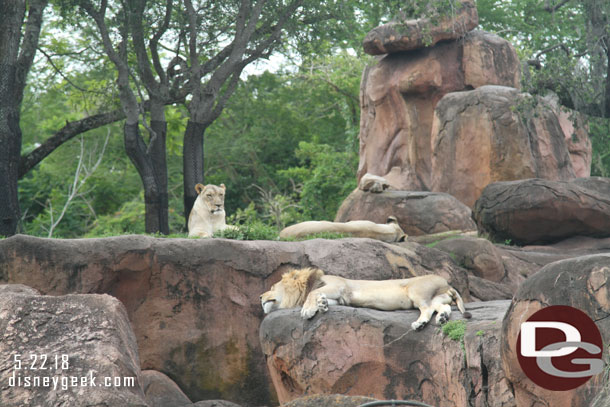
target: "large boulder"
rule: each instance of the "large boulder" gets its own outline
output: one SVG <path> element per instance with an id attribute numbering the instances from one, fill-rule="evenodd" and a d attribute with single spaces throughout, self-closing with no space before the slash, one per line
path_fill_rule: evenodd
<path id="1" fill-rule="evenodd" d="M 451 14 L 437 18 L 424 18 L 391 22 L 375 28 L 368 33 L 363 42 L 364 51 L 371 55 L 379 55 L 407 51 L 433 45 L 443 40 L 458 39 L 478 25 L 478 16 L 476 6 L 473 0 L 461 0 Z"/>
<path id="2" fill-rule="evenodd" d="M 147 406 L 140 380 L 140 364 L 135 336 L 131 328 L 124 306 L 116 299 L 108 295 L 85 295 L 43 296 L 24 289 L 14 290 L 14 286 L 0 291 L 0 352 L 3 356 L 0 360 L 0 393 L 3 406 L 91 405 L 112 407 Z"/>
<path id="3" fill-rule="evenodd" d="M 436 106 L 431 134 L 432 156 L 430 190 L 450 193 L 471 208 L 484 189 L 490 182 L 516 180 L 530 178 L 542 178 L 552 180 L 570 180 L 576 177 L 565 135 L 555 112 L 543 99 L 536 99 L 513 88 L 497 86 L 484 86 L 468 92 L 451 93 L 443 97 Z"/>
<path id="4" fill-rule="evenodd" d="M 289 267 L 318 266 L 328 273 L 351 278 L 368 279 L 402 278 L 431 273 L 442 275 L 469 300 L 468 279 L 465 271 L 455 265 L 449 255 L 411 242 L 398 246 L 368 239 L 312 240 L 303 242 L 235 241 L 220 239 L 162 239 L 143 236 L 125 236 L 112 238 L 67 240 L 43 239 L 19 235 L 0 241 L 0 282 L 25 283 L 45 294 L 60 295 L 71 293 L 108 293 L 123 301 L 138 342 L 142 369 L 158 371 L 170 376 L 191 400 L 226 399 L 245 406 L 273 405 L 274 394 L 258 339 L 258 331 L 263 315 L 258 296 L 280 279 L 280 275 Z"/>
<path id="5" fill-rule="evenodd" d="M 435 108 L 439 100 L 448 93 L 472 89 L 483 85 L 492 84 L 518 88 L 520 67 L 514 48 L 507 41 L 488 33 L 478 31 L 470 33 L 460 40 L 441 42 L 432 47 L 384 56 L 376 65 L 365 69 L 361 84 L 360 161 L 357 175 L 359 179 L 367 173 L 382 176 L 397 190 L 430 191 L 431 151 L 431 133 Z"/>
<path id="6" fill-rule="evenodd" d="M 512 391 L 504 376 L 498 355 L 499 349 L 500 323 L 510 301 L 466 304 L 473 316 L 471 320 L 454 323 L 461 318 L 458 311 L 452 313 L 453 328 L 465 328 L 463 334 L 456 333 L 453 340 L 432 323 L 419 332 L 411 329 L 410 324 L 417 319 L 419 311 L 383 312 L 369 309 L 334 306 L 328 312 L 309 321 L 301 320 L 298 309 L 280 310 L 269 314 L 261 323 L 260 338 L 270 372 L 281 404 L 307 395 L 322 394 L 364 395 L 380 399 L 412 399 L 436 406 L 514 406 Z"/>
<path id="7" fill-rule="evenodd" d="M 603 382 L 602 374 L 595 376 L 583 386 L 567 391 L 550 391 L 534 384 L 524 373 L 518 362 L 516 347 L 521 324 L 537 311 L 547 306 L 556 305 L 567 305 L 581 310 L 594 320 L 602 335 L 603 343 L 607 344 L 610 339 L 610 297 L 608 293 L 608 285 L 610 281 L 610 254 L 603 254 L 579 257 L 549 264 L 524 282 L 512 301 L 503 322 L 501 342 L 501 356 L 506 376 L 514 390 L 517 403 L 520 407 L 549 406 L 557 407 L 588 406 L 596 399 L 597 395 L 604 393 L 601 389 L 606 387 Z M 607 350 L 604 350 L 604 359 L 607 359 Z"/>
<path id="8" fill-rule="evenodd" d="M 519 245 L 555 242 L 575 236 L 610 237 L 610 178 L 593 177 L 578 179 L 571 182 L 532 179 L 517 181 L 492 183 L 485 188 L 475 206 L 473 216 L 481 233 L 486 233 L 493 241 L 503 241 L 508 240 Z"/>
<path id="9" fill-rule="evenodd" d="M 368 220 L 378 223 L 385 223 L 387 217 L 391 215 L 396 217 L 403 231 L 410 236 L 438 233 L 453 230 L 471 231 L 476 229 L 476 225 L 471 217 L 471 210 L 455 198 L 448 194 L 428 192 L 417 192 L 386 190 L 380 193 L 369 193 L 356 188 L 343 202 L 335 218 L 335 222 L 346 222 L 352 220 Z"/>
<path id="10" fill-rule="evenodd" d="M 148 407 L 184 407 L 192 404 L 191 400 L 184 394 L 177 384 L 164 374 L 160 372 L 152 370 L 145 370 L 141 372 L 141 381 L 146 400 Z"/>

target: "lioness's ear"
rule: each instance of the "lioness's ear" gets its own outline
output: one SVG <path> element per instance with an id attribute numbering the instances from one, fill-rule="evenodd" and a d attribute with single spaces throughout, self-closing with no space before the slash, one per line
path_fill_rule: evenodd
<path id="1" fill-rule="evenodd" d="M 220 185 L 220 189 L 221 188 L 224 190 L 226 190 L 225 184 L 223 183 L 221 183 Z"/>
<path id="2" fill-rule="evenodd" d="M 396 223 L 396 224 L 398 223 L 397 218 L 393 216 L 389 216 L 387 219 L 386 224 L 391 224 Z"/>
<path id="3" fill-rule="evenodd" d="M 198 183 L 197 185 L 196 183 L 195 189 L 197 193 L 197 194 L 201 194 L 201 193 L 205 188 L 205 186 L 200 183 Z"/>

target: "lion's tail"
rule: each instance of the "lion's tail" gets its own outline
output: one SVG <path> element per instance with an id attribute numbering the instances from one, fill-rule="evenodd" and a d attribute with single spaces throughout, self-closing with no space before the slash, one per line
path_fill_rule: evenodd
<path id="1" fill-rule="evenodd" d="M 448 291 L 448 293 L 452 298 L 455 302 L 458 308 L 462 314 L 464 318 L 471 318 L 472 314 L 469 312 L 465 310 L 464 303 L 462 298 L 458 291 L 451 287 L 450 287 Z"/>

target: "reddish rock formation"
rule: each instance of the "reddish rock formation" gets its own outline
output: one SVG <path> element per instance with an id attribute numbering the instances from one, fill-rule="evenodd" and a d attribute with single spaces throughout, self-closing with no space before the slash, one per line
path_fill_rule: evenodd
<path id="1" fill-rule="evenodd" d="M 367 239 L 345 239 L 332 241 L 319 239 L 304 242 L 234 241 L 219 239 L 196 240 L 190 239 L 159 239 L 143 236 L 128 236 L 100 239 L 61 240 L 17 236 L 0 241 L 0 276 L 2 282 L 25 283 L 46 294 L 59 295 L 70 293 L 109 293 L 121 300 L 125 305 L 138 342 L 142 368 L 160 371 L 172 378 L 191 400 L 224 399 L 248 406 L 273 405 L 273 392 L 258 339 L 258 329 L 263 316 L 258 297 L 280 278 L 280 274 L 289 267 L 317 266 L 329 273 L 351 278 L 370 279 L 400 278 L 431 273 L 441 274 L 469 300 L 468 279 L 465 271 L 457 267 L 448 255 L 413 243 L 397 246 Z"/>
<path id="2" fill-rule="evenodd" d="M 352 220 L 368 220 L 378 223 L 384 223 L 388 216 L 395 216 L 404 232 L 410 236 L 438 233 L 453 230 L 460 230 L 465 231 L 476 230 L 476 225 L 471 218 L 471 210 L 451 195 L 442 193 L 395 191 L 391 190 L 380 193 L 370 193 L 356 189 L 344 200 L 335 218 L 335 222 L 344 222 Z"/>
<path id="3" fill-rule="evenodd" d="M 80 405 L 129 406 L 147 407 L 141 384 L 137 344 L 124 307 L 117 299 L 107 295 L 87 295 L 45 296 L 37 295 L 30 290 L 12 286 L 1 290 L 0 297 L 0 354 L 4 355 L 0 361 L 1 405 L 6 406 Z M 77 378 L 77 385 L 73 384 L 72 378 Z M 118 382 L 122 386 L 112 386 Z M 109 379 L 111 386 L 107 385 Z"/>
<path id="4" fill-rule="evenodd" d="M 364 51 L 371 55 L 379 55 L 412 50 L 434 45 L 440 41 L 459 38 L 476 27 L 478 23 L 478 16 L 476 6 L 473 0 L 460 0 L 458 6 L 447 15 L 435 18 L 424 18 L 388 23 L 375 28 L 368 33 L 363 42 Z"/>
<path id="5" fill-rule="evenodd" d="M 493 85 L 508 86 L 519 89 L 520 87 L 520 76 L 519 61 L 515 50 L 511 43 L 496 35 L 483 31 L 474 31 L 467 34 L 463 44 L 462 68 L 464 72 L 464 83 L 466 88 L 475 89 L 485 85 Z"/>
<path id="6" fill-rule="evenodd" d="M 482 191 L 489 183 L 504 180 L 515 180 L 529 178 L 541 178 L 553 180 L 570 180 L 576 177 L 568 146 L 558 118 L 553 109 L 541 99 L 535 99 L 512 88 L 495 86 L 484 86 L 472 91 L 447 94 L 436 106 L 431 134 L 432 152 L 431 176 L 429 185 L 432 190 L 448 192 L 467 205 L 472 207 Z M 573 146 L 574 156 L 578 157 L 576 145 L 581 145 L 576 142 Z M 584 165 L 581 157 L 577 160 L 580 166 Z M 588 141 L 586 133 L 579 136 Z"/>
<path id="7" fill-rule="evenodd" d="M 501 242 L 507 240 L 520 245 L 555 242 L 575 236 L 610 237 L 610 179 L 594 177 L 578 179 L 571 182 L 553 181 L 537 179 L 493 183 L 486 187 L 475 206 L 473 217 L 477 223 L 479 231 L 488 235 L 490 239 Z"/>
<path id="8" fill-rule="evenodd" d="M 607 393 L 602 388 L 603 374 L 595 376 L 584 385 L 573 390 L 559 392 L 546 390 L 536 385 L 525 375 L 518 362 L 516 350 L 517 338 L 522 323 L 538 310 L 551 305 L 567 305 L 580 309 L 595 321 L 602 335 L 603 342 L 607 344 L 610 339 L 610 298 L 608 294 L 608 285 L 610 278 L 610 254 L 579 257 L 550 264 L 525 281 L 515 296 L 503 321 L 501 341 L 501 355 L 505 373 L 515 392 L 515 399 L 518 406 L 523 407 L 548 406 L 557 407 L 588 406 L 599 396 L 607 397 Z M 604 352 L 604 359 L 607 359 L 607 348 Z"/>
<path id="9" fill-rule="evenodd" d="M 296 309 L 271 312 L 261 324 L 261 342 L 280 402 L 284 403 L 304 395 L 323 394 L 367 395 L 379 399 L 413 399 L 439 407 L 475 405 L 480 406 L 505 406 L 514 405 L 511 389 L 504 377 L 498 354 L 499 350 L 500 323 L 509 301 L 466 304 L 473 317 L 465 323 L 464 345 L 447 337 L 438 327 L 431 324 L 418 333 L 410 329 L 410 325 L 418 316 L 418 311 L 385 312 L 361 308 L 334 306 L 328 312 L 309 321 L 303 321 Z M 460 319 L 459 312 L 454 312 L 451 319 Z"/>
<path id="10" fill-rule="evenodd" d="M 366 172 L 385 177 L 394 189 L 411 190 L 429 190 L 431 165 L 431 134 L 434 110 L 438 101 L 447 93 L 466 90 L 490 83 L 518 88 L 520 66 L 514 49 L 508 42 L 494 35 L 482 32 L 471 32 L 463 40 L 442 42 L 433 47 L 384 56 L 376 65 L 364 71 L 361 86 L 360 159 L 358 174 L 359 180 Z"/>
<path id="11" fill-rule="evenodd" d="M 592 158 L 592 148 L 591 141 L 588 135 L 587 119 L 577 111 L 573 111 L 559 105 L 557 97 L 547 96 L 544 99 L 553 110 L 558 118 L 560 126 L 564 134 L 570 156 L 571 163 L 576 176 L 580 178 L 589 177 L 590 173 Z"/>

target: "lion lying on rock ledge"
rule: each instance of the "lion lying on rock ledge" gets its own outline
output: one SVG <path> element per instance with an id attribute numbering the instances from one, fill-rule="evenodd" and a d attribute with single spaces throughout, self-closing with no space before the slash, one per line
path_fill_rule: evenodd
<path id="1" fill-rule="evenodd" d="M 461 296 L 444 278 L 436 275 L 427 275 L 404 279 L 374 281 L 364 280 L 351 280 L 337 276 L 325 275 L 322 270 L 314 268 L 303 268 L 284 273 L 281 280 L 260 296 L 261 304 L 266 314 L 278 309 L 302 306 L 301 315 L 303 319 L 310 319 L 318 312 L 327 312 L 329 305 L 342 305 L 371 308 L 386 311 L 419 308 L 420 317 L 411 325 L 414 330 L 420 330 L 429 322 L 436 311 L 436 324 L 443 324 L 449 320 L 451 313 L 451 305 L 454 301 L 465 318 L 470 318 L 470 313 L 466 312 Z"/>
<path id="2" fill-rule="evenodd" d="M 346 222 L 314 221 L 309 221 L 303 222 L 284 228 L 280 233 L 280 238 L 299 238 L 320 233 L 330 232 L 331 233 L 343 233 L 355 237 L 376 239 L 386 242 L 400 242 L 405 240 L 407 236 L 401 228 L 396 218 L 390 215 L 387 220 L 386 224 L 379 224 L 366 220 L 357 220 Z"/>

